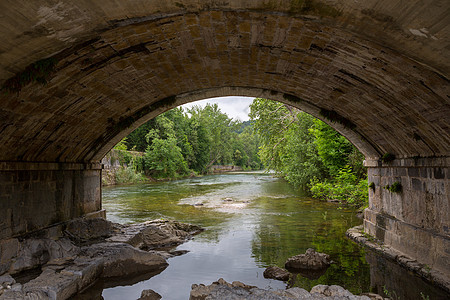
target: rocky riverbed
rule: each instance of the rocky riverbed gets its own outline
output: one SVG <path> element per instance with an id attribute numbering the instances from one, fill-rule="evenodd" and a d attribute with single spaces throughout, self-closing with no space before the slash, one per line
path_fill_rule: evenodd
<path id="1" fill-rule="evenodd" d="M 2 241 L 0 257 L 0 299 L 67 299 L 93 284 L 97 280 L 101 278 L 117 278 L 149 273 L 157 274 L 167 267 L 167 258 L 176 254 L 162 249 L 169 247 L 173 247 L 183 242 L 202 230 L 199 226 L 170 221 L 152 221 L 134 225 L 122 225 L 113 223 L 101 218 L 77 219 L 65 225 L 61 232 L 54 229 L 39 232 L 25 238 Z M 25 274 L 36 274 L 31 278 L 23 278 Z"/>
<path id="2" fill-rule="evenodd" d="M 296 287 L 283 290 L 268 290 L 260 289 L 254 286 L 250 286 L 238 281 L 231 283 L 229 283 L 222 279 L 217 280 L 210 285 L 197 284 L 193 284 L 189 300 L 213 300 L 234 299 L 238 300 L 242 299 L 249 300 L 280 300 L 309 299 L 322 300 L 330 299 L 337 300 L 384 300 L 380 295 L 370 293 L 360 296 L 354 295 L 342 287 L 335 285 L 330 286 L 324 285 L 318 285 L 313 287 L 310 292 L 309 292 L 304 289 Z"/>

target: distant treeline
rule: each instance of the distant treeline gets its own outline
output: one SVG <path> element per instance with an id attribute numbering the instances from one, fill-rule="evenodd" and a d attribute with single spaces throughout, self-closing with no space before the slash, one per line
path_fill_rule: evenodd
<path id="1" fill-rule="evenodd" d="M 245 169 L 261 169 L 262 165 L 258 155 L 259 142 L 258 136 L 253 134 L 251 122 L 242 122 L 233 120 L 220 110 L 216 104 L 212 105 L 207 104 L 205 107 L 195 106 L 189 109 L 177 108 L 164 113 L 144 124 L 119 143 L 115 148 L 119 150 L 129 150 L 145 152 L 145 156 L 137 157 L 128 163 L 128 167 L 154 178 L 176 178 L 191 175 L 207 173 L 211 165 L 232 165 L 239 166 Z"/>

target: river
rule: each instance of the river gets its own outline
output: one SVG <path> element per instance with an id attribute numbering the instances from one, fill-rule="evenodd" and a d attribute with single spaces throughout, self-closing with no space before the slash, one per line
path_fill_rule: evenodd
<path id="1" fill-rule="evenodd" d="M 263 278 L 265 267 L 276 265 L 283 268 L 287 258 L 304 252 L 309 247 L 328 254 L 334 262 L 320 278 L 308 278 L 299 274 L 291 284 L 309 290 L 317 284 L 341 285 L 355 294 L 372 291 L 379 293 L 387 292 L 399 299 L 430 299 L 446 299 L 446 294 L 392 263 L 359 246 L 345 237 L 346 230 L 363 222 L 356 217 L 356 210 L 333 203 L 329 203 L 312 199 L 295 190 L 283 180 L 270 175 L 257 173 L 231 173 L 159 183 L 128 186 L 108 187 L 103 189 L 103 206 L 107 211 L 107 219 L 120 223 L 133 223 L 162 218 L 191 223 L 204 227 L 206 231 L 176 248 L 190 252 L 168 259 L 169 266 L 161 273 L 150 278 L 151 274 L 137 278 L 129 278 L 116 282 L 99 282 L 85 294 L 102 296 L 106 300 L 138 299 L 143 289 L 152 289 L 168 300 L 188 299 L 192 284 L 208 284 L 222 277 L 228 282 L 237 281 L 267 289 L 286 289 L 287 283 Z"/>

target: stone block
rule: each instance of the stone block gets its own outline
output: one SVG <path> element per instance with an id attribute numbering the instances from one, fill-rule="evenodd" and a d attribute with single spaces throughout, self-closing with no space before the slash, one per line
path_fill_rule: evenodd
<path id="1" fill-rule="evenodd" d="M 411 181 L 411 186 L 413 190 L 422 192 L 423 190 L 424 192 L 424 185 L 422 181 L 420 179 L 412 178 Z"/>
<path id="2" fill-rule="evenodd" d="M 0 261 L 1 263 L 5 263 L 10 261 L 14 258 L 17 257 L 19 250 L 19 243 L 18 239 L 14 238 L 10 238 L 12 239 L 0 240 Z"/>

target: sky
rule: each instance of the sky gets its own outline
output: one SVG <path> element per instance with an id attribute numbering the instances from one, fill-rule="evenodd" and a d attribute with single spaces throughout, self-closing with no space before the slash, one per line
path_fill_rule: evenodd
<path id="1" fill-rule="evenodd" d="M 241 97 L 231 96 L 229 97 L 223 97 L 211 98 L 189 103 L 181 106 L 185 108 L 189 108 L 195 105 L 203 107 L 208 103 L 212 104 L 217 103 L 221 111 L 226 114 L 230 117 L 236 120 L 245 121 L 249 120 L 248 114 L 249 112 L 249 106 L 252 102 L 254 98 L 252 97 Z"/>

